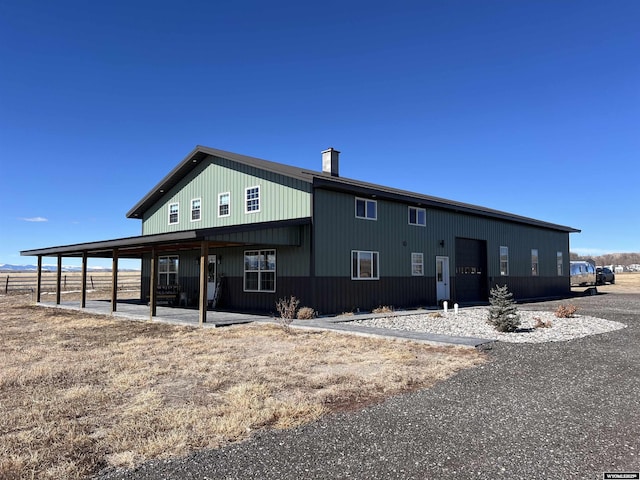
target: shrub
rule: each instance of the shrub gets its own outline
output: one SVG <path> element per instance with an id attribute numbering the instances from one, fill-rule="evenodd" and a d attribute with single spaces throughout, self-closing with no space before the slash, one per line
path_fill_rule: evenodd
<path id="1" fill-rule="evenodd" d="M 439 312 L 432 312 L 427 315 L 427 316 L 431 318 L 441 318 L 444 316 Z"/>
<path id="2" fill-rule="evenodd" d="M 570 304 L 568 305 L 559 305 L 555 312 L 555 316 L 558 318 L 573 318 L 574 314 L 576 313 L 578 309 L 575 305 Z"/>
<path id="3" fill-rule="evenodd" d="M 309 307 L 302 307 L 298 310 L 297 315 L 297 319 L 312 319 L 317 317 L 317 313 L 316 312 L 313 308 Z"/>
<path id="4" fill-rule="evenodd" d="M 294 296 L 288 298 L 283 298 L 279 299 L 276 303 L 276 308 L 280 316 L 280 323 L 283 328 L 287 331 L 289 331 L 289 327 L 293 320 L 296 316 L 296 311 L 299 304 L 299 300 Z"/>
<path id="5" fill-rule="evenodd" d="M 490 304 L 488 322 L 501 332 L 513 332 L 517 330 L 521 323 L 519 314 L 512 294 L 506 285 L 502 286 L 497 286 L 491 289 L 489 298 Z"/>
<path id="6" fill-rule="evenodd" d="M 393 307 L 387 306 L 380 306 L 374 309 L 373 309 L 372 313 L 377 313 L 375 314 L 382 313 L 390 313 L 394 312 Z"/>
<path id="7" fill-rule="evenodd" d="M 551 320 L 545 321 L 538 317 L 534 317 L 535 323 L 534 328 L 549 328 L 553 325 L 552 324 Z"/>

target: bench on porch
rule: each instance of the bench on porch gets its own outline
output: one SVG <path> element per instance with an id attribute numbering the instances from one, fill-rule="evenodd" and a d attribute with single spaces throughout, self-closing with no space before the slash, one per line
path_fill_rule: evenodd
<path id="1" fill-rule="evenodd" d="M 160 304 L 177 305 L 179 301 L 181 290 L 180 285 L 157 285 L 156 290 L 156 304 Z M 150 295 L 147 295 L 147 302 L 150 303 Z"/>

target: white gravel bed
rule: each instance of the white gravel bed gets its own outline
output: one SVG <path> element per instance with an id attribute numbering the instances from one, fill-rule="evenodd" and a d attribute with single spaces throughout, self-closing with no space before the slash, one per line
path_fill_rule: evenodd
<path id="1" fill-rule="evenodd" d="M 394 316 L 352 321 L 361 326 L 457 336 L 483 338 L 515 343 L 536 343 L 564 341 L 626 328 L 625 324 L 594 317 L 576 314 L 571 318 L 557 318 L 553 312 L 537 311 L 519 311 L 521 322 L 520 331 L 508 333 L 497 332 L 494 327 L 487 323 L 488 308 L 470 308 L 460 309 L 457 315 L 450 309 L 446 314 L 444 311 Z M 546 328 L 535 328 L 536 319 L 546 322 L 551 322 L 551 326 Z"/>

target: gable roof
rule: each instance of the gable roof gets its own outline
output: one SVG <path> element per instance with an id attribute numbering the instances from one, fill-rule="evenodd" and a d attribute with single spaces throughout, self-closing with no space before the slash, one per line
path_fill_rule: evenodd
<path id="1" fill-rule="evenodd" d="M 361 195 L 365 195 L 399 201 L 418 206 L 448 210 L 466 214 L 475 215 L 571 233 L 581 232 L 579 229 L 547 222 L 506 212 L 441 198 L 336 176 L 326 173 L 292 166 L 226 151 L 198 145 L 127 213 L 127 218 L 142 218 L 144 212 L 159 200 L 167 191 L 173 187 L 187 174 L 209 156 L 224 158 L 238 163 L 301 180 L 311 184 L 315 187 Z"/>

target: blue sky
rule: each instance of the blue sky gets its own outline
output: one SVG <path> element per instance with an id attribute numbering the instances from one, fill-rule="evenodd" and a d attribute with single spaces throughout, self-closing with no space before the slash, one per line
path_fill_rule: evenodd
<path id="1" fill-rule="evenodd" d="M 321 169 L 321 151 L 331 146 L 341 151 L 341 176 L 475 204 L 581 229 L 583 233 L 571 234 L 571 250 L 583 254 L 640 251 L 640 175 L 637 167 L 640 148 L 640 2 L 635 0 L 589 1 L 438 0 L 385 2 L 369 1 L 247 1 L 221 2 L 111 1 L 107 2 L 0 0 L 0 263 L 35 263 L 35 258 L 19 257 L 19 250 L 139 235 L 142 226 L 124 214 L 198 144 L 317 170 Z"/>

